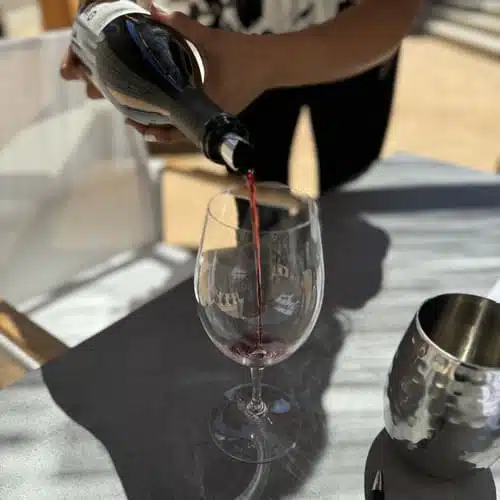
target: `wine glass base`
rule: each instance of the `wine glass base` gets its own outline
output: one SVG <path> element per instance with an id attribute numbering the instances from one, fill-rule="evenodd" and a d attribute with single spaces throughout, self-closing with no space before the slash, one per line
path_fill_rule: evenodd
<path id="1" fill-rule="evenodd" d="M 228 390 L 224 395 L 224 401 L 222 405 L 212 410 L 210 417 L 210 432 L 217 446 L 225 453 L 233 458 L 243 462 L 259 464 L 269 462 L 281 458 L 294 448 L 301 424 L 301 412 L 297 405 L 283 391 L 268 385 L 262 385 L 262 398 L 268 410 L 260 417 L 255 416 L 246 409 L 252 395 L 252 384 L 244 384 Z"/>

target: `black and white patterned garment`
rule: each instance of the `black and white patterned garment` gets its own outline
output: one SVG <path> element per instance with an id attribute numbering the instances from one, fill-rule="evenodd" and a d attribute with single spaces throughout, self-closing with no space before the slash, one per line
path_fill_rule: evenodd
<path id="1" fill-rule="evenodd" d="M 169 10 L 181 11 L 205 25 L 228 30 L 257 34 L 278 33 L 297 31 L 326 21 L 332 18 L 344 7 L 353 3 L 345 0 L 159 0 L 158 4 Z"/>

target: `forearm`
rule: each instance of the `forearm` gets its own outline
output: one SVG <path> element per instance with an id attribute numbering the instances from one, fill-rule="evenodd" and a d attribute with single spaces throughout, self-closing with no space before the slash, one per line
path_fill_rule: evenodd
<path id="1" fill-rule="evenodd" d="M 268 35 L 262 38 L 262 52 L 270 88 L 325 83 L 343 79 L 360 73 L 378 64 L 394 53 L 407 33 L 422 4 L 422 0 L 363 0 L 360 4 L 347 9 L 330 21 L 299 32 L 279 35 Z"/>

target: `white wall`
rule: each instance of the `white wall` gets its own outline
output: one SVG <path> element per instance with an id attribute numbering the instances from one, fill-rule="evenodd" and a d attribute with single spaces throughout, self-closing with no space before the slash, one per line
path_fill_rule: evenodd
<path id="1" fill-rule="evenodd" d="M 34 36 L 40 33 L 42 24 L 40 12 L 37 0 L 0 0 L 0 8 L 2 19 L 4 23 L 8 37 L 25 37 Z"/>

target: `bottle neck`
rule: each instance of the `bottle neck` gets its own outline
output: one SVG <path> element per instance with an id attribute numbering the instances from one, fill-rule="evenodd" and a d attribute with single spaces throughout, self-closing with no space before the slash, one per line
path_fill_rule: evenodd
<path id="1" fill-rule="evenodd" d="M 215 108 L 211 117 L 204 122 L 203 133 L 202 148 L 206 157 L 217 163 L 225 165 L 231 173 L 245 174 L 252 167 L 252 149 L 249 140 L 248 131 L 244 125 L 238 118 L 219 109 Z"/>
<path id="2" fill-rule="evenodd" d="M 244 175 L 248 173 L 248 171 L 254 168 L 252 159 L 253 153 L 251 146 L 248 141 L 244 139 L 240 136 L 233 133 L 228 133 L 223 139 L 220 148 L 220 154 L 226 167 L 233 173 Z"/>
<path id="3" fill-rule="evenodd" d="M 223 139 L 220 148 L 220 154 L 225 164 L 232 170 L 236 170 L 235 165 L 235 156 L 236 150 L 238 146 L 242 139 L 235 134 L 229 132 Z"/>

